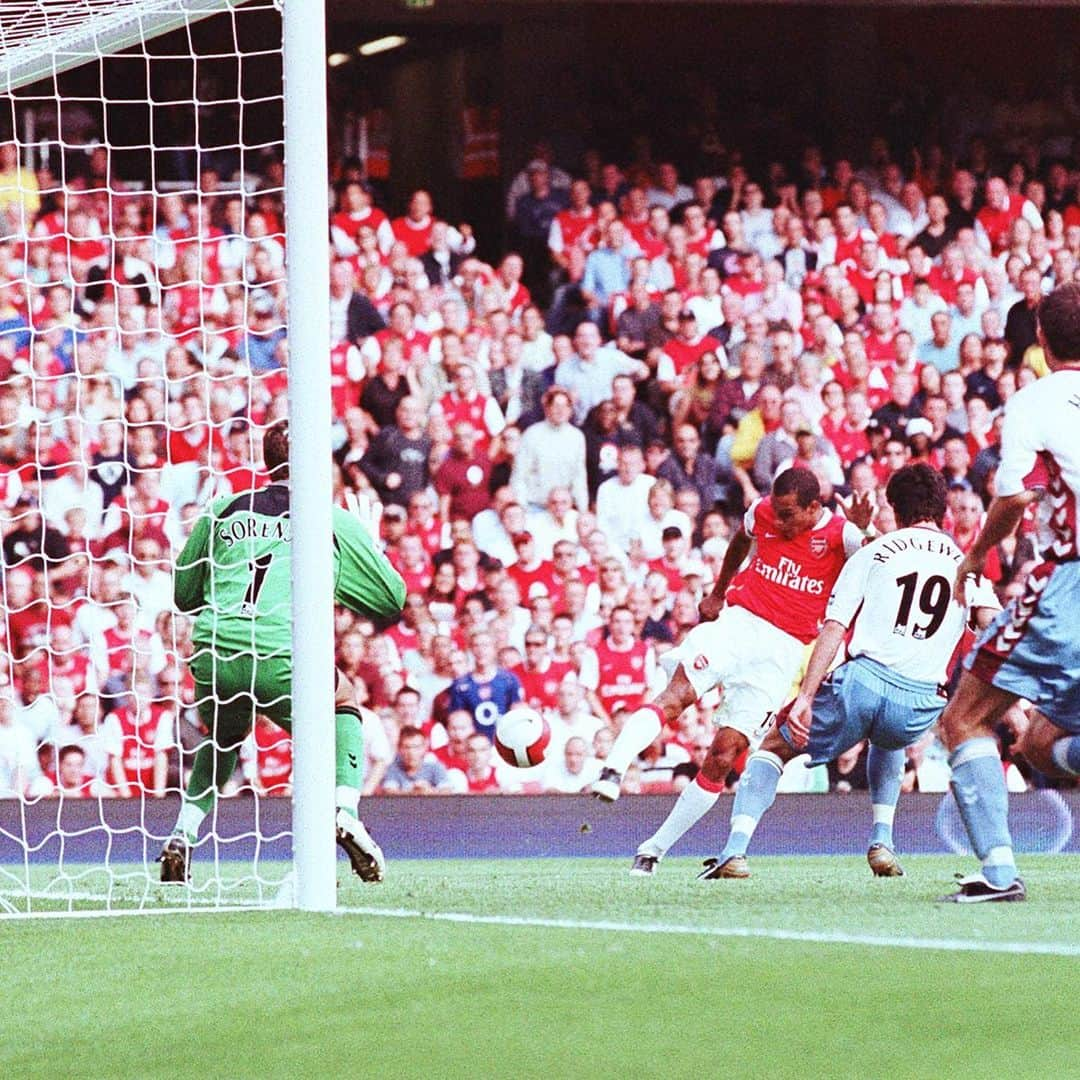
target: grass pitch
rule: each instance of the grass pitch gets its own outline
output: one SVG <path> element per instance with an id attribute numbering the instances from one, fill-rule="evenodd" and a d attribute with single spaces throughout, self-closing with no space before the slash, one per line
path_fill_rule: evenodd
<path id="1" fill-rule="evenodd" d="M 696 882 L 694 860 L 667 860 L 654 880 L 630 879 L 625 860 L 393 862 L 386 884 L 367 887 L 341 873 L 340 903 L 366 911 L 325 917 L 285 911 L 2 922 L 4 945 L 0 974 L 0 1076 L 92 1077 L 590 1077 L 957 1077 L 1080 1076 L 1072 1023 L 1080 968 L 1080 858 L 1025 857 L 1029 903 L 959 907 L 932 904 L 965 860 L 908 856 L 904 879 L 874 880 L 860 858 L 753 858 L 748 882 Z"/>

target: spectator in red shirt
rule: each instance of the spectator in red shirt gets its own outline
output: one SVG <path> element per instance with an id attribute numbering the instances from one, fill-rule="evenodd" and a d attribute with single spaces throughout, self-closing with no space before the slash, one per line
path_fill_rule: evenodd
<path id="1" fill-rule="evenodd" d="M 523 700 L 531 707 L 538 710 L 550 709 L 555 707 L 560 687 L 563 681 L 574 673 L 574 666 L 570 660 L 558 660 L 551 655 L 548 645 L 548 636 L 542 628 L 534 623 L 527 628 L 524 637 L 524 661 L 511 671 L 521 683 Z"/>
<path id="2" fill-rule="evenodd" d="M 435 758 L 448 770 L 456 769 L 464 773 L 468 768 L 467 747 L 469 739 L 476 733 L 472 715 L 466 710 L 459 709 L 452 711 L 447 715 L 443 724 L 446 734 L 446 743 L 432 751 Z"/>
<path id="3" fill-rule="evenodd" d="M 444 522 L 462 518 L 470 521 L 479 513 L 490 505 L 489 483 L 491 474 L 491 463 L 486 453 L 478 452 L 479 432 L 470 422 L 462 421 L 453 425 L 453 439 L 450 450 L 440 465 L 434 479 L 434 487 L 440 498 L 440 515 Z"/>
<path id="4" fill-rule="evenodd" d="M 507 570 L 508 576 L 517 584 L 520 595 L 524 600 L 530 600 L 535 594 L 551 595 L 555 587 L 553 562 L 543 560 L 540 556 L 532 532 L 524 531 L 513 535 L 512 540 L 518 558 Z"/>
<path id="5" fill-rule="evenodd" d="M 1000 254 L 1006 246 L 1011 226 L 1014 221 L 1023 216 L 1033 228 L 1042 229 L 1042 220 L 1036 208 L 1022 195 L 1011 193 L 1004 179 L 994 176 L 987 180 L 985 192 L 986 203 L 976 214 L 976 220 L 986 234 L 990 242 L 992 255 Z"/>
<path id="6" fill-rule="evenodd" d="M 497 794 L 504 790 L 498 777 L 496 769 L 492 764 L 492 743 L 486 735 L 476 732 L 468 738 L 465 752 L 467 765 L 464 774 L 467 786 L 466 794 Z"/>
<path id="7" fill-rule="evenodd" d="M 657 382 L 667 394 L 673 393 L 679 386 L 682 375 L 707 352 L 717 353 L 723 350 L 723 346 L 716 338 L 700 331 L 695 312 L 689 307 L 680 310 L 678 334 L 662 346 L 663 357 L 656 373 Z"/>
<path id="8" fill-rule="evenodd" d="M 569 206 L 556 214 L 550 228 L 548 239 L 548 249 L 553 262 L 565 272 L 570 271 L 570 251 L 575 248 L 587 252 L 595 242 L 593 234 L 598 216 L 591 203 L 591 191 L 587 180 L 579 179 L 572 182 L 569 191 Z"/>

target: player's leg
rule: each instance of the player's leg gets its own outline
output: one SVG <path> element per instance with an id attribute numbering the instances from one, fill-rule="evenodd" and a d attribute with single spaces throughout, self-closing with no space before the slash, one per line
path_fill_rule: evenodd
<path id="1" fill-rule="evenodd" d="M 1020 741 L 1019 748 L 1028 762 L 1038 771 L 1049 777 L 1060 778 L 1080 778 L 1080 734 L 1070 732 L 1052 721 L 1038 710 L 1033 710 L 1030 717 L 1029 726 Z"/>
<path id="2" fill-rule="evenodd" d="M 939 719 L 944 702 L 937 687 L 930 683 L 906 679 L 890 669 L 867 658 L 859 658 L 850 664 L 852 673 L 849 711 L 861 716 L 868 741 L 867 772 L 873 822 L 867 852 L 867 861 L 874 875 L 880 877 L 903 877 L 903 870 L 896 855 L 893 831 L 906 761 L 906 749 L 918 741 Z"/>
<path id="3" fill-rule="evenodd" d="M 373 840 L 358 813 L 363 777 L 363 735 L 362 718 L 356 703 L 355 690 L 347 675 L 338 670 L 336 674 L 335 701 L 335 764 L 336 842 L 348 856 L 354 872 L 365 882 L 382 882 L 385 872 L 385 858 L 378 844 Z"/>
<path id="4" fill-rule="evenodd" d="M 942 741 L 950 753 L 949 762 L 952 772 L 951 788 L 973 848 L 982 865 L 982 878 L 963 879 L 957 892 L 946 898 L 960 902 L 975 902 L 991 899 L 1023 899 L 1023 886 L 1018 881 L 1008 824 L 1008 795 L 994 726 L 1017 696 L 982 680 L 964 670 L 954 696 L 942 714 L 940 725 Z"/>
<path id="5" fill-rule="evenodd" d="M 355 689 L 349 678 L 339 670 L 335 670 L 335 839 L 349 859 L 353 871 L 365 882 L 382 882 L 385 871 L 385 860 L 379 845 L 374 841 L 358 814 L 358 805 L 361 793 L 364 760 L 362 719 L 356 703 Z M 291 733 L 291 673 L 283 663 L 278 670 L 266 669 L 266 678 L 258 684 L 259 699 L 267 702 L 265 712 L 276 722 Z"/>
<path id="6" fill-rule="evenodd" d="M 727 726 L 718 729 L 698 775 L 682 791 L 668 815 L 657 831 L 640 845 L 631 871 L 637 874 L 650 874 L 657 863 L 684 834 L 713 808 L 725 786 L 726 779 L 736 760 L 749 747 L 749 737 L 743 732 Z"/>
<path id="7" fill-rule="evenodd" d="M 700 879 L 749 878 L 746 853 L 757 824 L 772 804 L 785 763 L 804 751 L 792 747 L 791 738 L 786 734 L 782 719 L 767 735 L 763 728 L 781 708 L 801 668 L 805 648 L 797 641 L 751 616 L 745 623 L 745 643 L 735 671 L 729 678 L 717 723 L 725 723 L 744 735 L 743 745 L 761 746 L 750 757 L 740 779 L 732 809 L 728 840 L 720 856 L 706 861 Z"/>
<path id="8" fill-rule="evenodd" d="M 745 862 L 748 847 L 759 822 L 774 802 L 778 784 L 786 763 L 802 752 L 794 749 L 782 734 L 779 724 L 771 729 L 759 748 L 752 753 L 740 778 L 732 809 L 728 840 L 719 857 L 711 862 L 701 876 L 706 879 L 719 878 L 741 878 L 750 876 Z"/>
<path id="9" fill-rule="evenodd" d="M 190 879 L 190 854 L 203 822 L 213 808 L 219 791 L 235 771 L 240 746 L 251 727 L 255 713 L 254 702 L 249 693 L 235 690 L 232 679 L 220 680 L 217 694 L 210 683 L 196 679 L 195 688 L 199 712 L 209 735 L 197 748 L 189 781 L 183 795 L 176 823 L 159 856 L 162 883 L 187 883 Z"/>
<path id="10" fill-rule="evenodd" d="M 679 646 L 666 652 L 658 661 L 669 676 L 669 684 L 653 701 L 628 716 L 607 758 L 599 779 L 593 786 L 593 793 L 600 800 L 610 802 L 617 800 L 622 776 L 636 756 L 655 740 L 666 724 L 674 724 L 682 714 L 706 693 L 724 681 L 727 674 L 738 669 L 738 657 L 747 637 L 743 623 L 748 615 L 741 609 L 724 608 L 715 620 L 694 627 Z"/>
<path id="11" fill-rule="evenodd" d="M 698 694 L 681 664 L 675 668 L 668 686 L 651 702 L 626 716 L 622 727 L 612 746 L 598 780 L 593 785 L 593 794 L 602 802 L 613 802 L 618 799 L 623 775 L 639 753 L 651 744 L 661 732 L 666 724 L 673 724 L 683 712 L 697 701 Z"/>
<path id="12" fill-rule="evenodd" d="M 1080 637 L 1076 633 L 1076 597 L 1080 581 L 1080 562 L 1057 563 L 1043 562 L 1029 576 L 1024 594 L 999 614 L 964 661 L 965 668 L 956 693 L 942 715 L 941 728 L 953 772 L 952 789 L 974 849 L 983 864 L 983 874 L 962 880 L 958 891 L 945 899 L 961 902 L 1025 899 L 1024 883 L 1017 877 L 1007 819 L 1008 794 L 993 729 L 1014 702 L 1024 697 L 1065 732 L 1073 731 L 1075 718 L 1080 715 Z M 1068 754 L 1064 746 L 1058 756 Z"/>
<path id="13" fill-rule="evenodd" d="M 903 876 L 903 871 L 896 856 L 893 832 L 896 810 L 901 790 L 906 760 L 905 748 L 889 749 L 871 743 L 867 755 L 867 778 L 872 811 L 872 827 L 867 850 L 867 860 L 874 875 L 882 877 Z"/>
<path id="14" fill-rule="evenodd" d="M 719 857 L 711 862 L 702 876 L 709 879 L 750 877 L 746 858 L 750 842 L 762 817 L 772 806 L 785 764 L 800 754 L 809 753 L 814 760 L 830 760 L 838 754 L 837 746 L 854 745 L 862 737 L 861 729 L 851 730 L 845 692 L 849 685 L 844 669 L 840 668 L 821 686 L 814 700 L 810 735 L 806 747 L 796 747 L 786 721 L 786 710 L 781 709 L 774 725 L 756 752 L 751 754 L 740 780 L 732 808 L 729 837 Z"/>

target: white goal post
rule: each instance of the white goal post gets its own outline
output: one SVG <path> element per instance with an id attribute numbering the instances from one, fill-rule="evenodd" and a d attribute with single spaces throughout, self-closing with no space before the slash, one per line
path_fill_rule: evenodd
<path id="1" fill-rule="evenodd" d="M 111 772 L 89 796 L 99 807 L 96 822 L 62 796 L 47 805 L 33 792 L 0 804 L 0 910 L 23 913 L 103 906 L 109 910 L 249 906 L 283 902 L 307 910 L 332 910 L 336 904 L 333 737 L 332 508 L 325 17 L 323 0 L 6 0 L 0 7 L 0 82 L 9 129 L 0 139 L 18 144 L 19 162 L 12 172 L 0 161 L 0 295 L 26 295 L 25 323 L 31 350 L 45 338 L 64 341 L 71 370 L 38 371 L 47 349 L 23 356 L 22 346 L 0 347 L 0 361 L 11 360 L 17 390 L 0 389 L 32 424 L 33 458 L 26 468 L 40 483 L 59 429 L 78 452 L 97 445 L 103 428 L 118 420 L 127 449 L 134 431 L 123 397 L 143 376 L 125 347 L 135 339 L 143 356 L 166 356 L 168 342 L 187 341 L 206 364 L 206 417 L 184 422 L 179 435 L 206 429 L 210 449 L 235 428 L 214 429 L 217 394 L 247 381 L 246 440 L 250 454 L 257 430 L 272 421 L 275 398 L 257 418 L 253 402 L 272 380 L 249 359 L 233 366 L 229 350 L 253 337 L 250 311 L 272 303 L 279 322 L 263 323 L 267 340 L 287 329 L 291 475 L 293 663 L 292 869 L 284 878 L 262 873 L 257 860 L 286 833 L 264 827 L 258 797 L 253 826 L 235 836 L 217 837 L 218 812 L 211 812 L 209 876 L 189 887 L 158 888 L 154 860 L 163 835 L 152 792 L 135 791 L 137 803 L 117 816 Z M 228 158 L 217 193 L 241 199 L 241 232 L 213 238 L 216 281 L 206 281 L 205 232 L 173 240 L 158 206 L 163 197 L 180 196 L 199 221 L 209 221 L 211 193 L 204 184 L 204 165 Z M 88 289 L 82 255 L 101 250 L 98 301 L 83 325 L 54 319 L 47 291 L 60 281 L 75 303 Z M 31 653 L 4 631 L 5 680 L 30 656 L 51 668 L 56 655 L 69 666 L 85 651 L 93 669 L 96 643 L 64 631 L 65 650 L 53 651 L 51 620 L 47 648 Z M 180 476 L 171 451 L 162 472 L 178 490 L 191 479 L 200 509 L 223 482 L 208 461 Z M 284 196 L 286 231 L 265 233 L 266 211 L 257 242 L 245 225 L 265 194 Z M 284 150 L 284 188 L 253 184 L 249 163 L 262 154 L 272 160 Z M 284 130 L 246 146 L 245 128 L 271 106 L 284 109 Z M 142 281 L 152 301 L 135 317 L 123 308 L 136 264 L 149 265 L 154 280 Z M 145 421 L 175 438 L 170 359 L 162 360 L 163 414 Z M 191 62 L 190 96 L 157 96 L 159 77 Z M 237 115 L 237 146 L 213 143 L 214 109 Z M 237 876 L 227 869 L 230 842 L 254 852 L 255 870 Z M 143 638 L 132 638 L 128 689 L 107 691 L 135 700 Z M 182 108 L 193 120 L 193 136 L 185 142 L 158 120 Z M 254 66 L 282 71 L 275 90 L 247 92 Z M 65 394 L 70 413 L 41 413 L 38 389 L 51 377 L 48 395 Z M 112 158 L 140 153 L 147 163 L 143 176 L 118 176 Z M 182 655 L 175 630 L 171 642 L 151 631 L 144 651 Z M 84 867 L 81 840 L 100 840 L 106 866 Z M 230 72 L 205 98 L 200 80 L 204 62 Z M 251 267 L 255 247 L 284 256 L 268 275 Z M 5 513 L 36 512 L 46 535 L 49 508 L 14 498 Z M 175 330 L 162 313 L 186 304 L 195 322 Z M 61 208 L 42 233 L 36 204 L 48 197 Z M 84 67 L 94 73 L 66 98 L 60 76 L 76 77 Z M 110 64 L 145 72 L 130 90 Z M 109 862 L 123 845 L 143 848 L 135 862 Z M 109 394 L 96 384 L 110 378 L 120 388 L 119 418 Z M 125 128 L 129 114 L 150 134 L 142 143 Z M 245 36 L 245 20 L 262 18 L 263 38 Z M 42 876 L 42 853 L 56 851 L 55 873 Z M 279 24 L 277 44 L 267 45 L 265 27 L 274 18 Z M 186 280 L 185 257 L 195 250 L 196 280 Z M 55 824 L 34 834 L 44 804 Z M 5 563 L 3 605 L 9 607 L 8 578 L 17 576 Z M 133 581 L 140 565 L 133 549 L 126 551 Z M 157 274 L 170 258 L 181 277 Z M 157 50 L 159 39 L 170 33 L 180 44 Z M 128 537 L 139 536 L 135 510 L 130 511 Z M 108 354 L 100 369 L 81 354 Z M 104 172 L 96 172 L 92 153 L 105 153 Z M 224 267 L 225 243 L 239 266 Z M 72 209 L 77 200 L 95 206 L 89 214 Z M 65 783 L 54 757 L 56 791 Z M 96 556 L 88 557 L 87 581 L 93 577 Z M 66 123 L 68 111 L 80 110 L 79 122 Z M 108 669 L 95 676 L 95 686 L 107 683 Z M 118 238 L 133 255 L 120 259 Z M 49 620 L 58 608 L 48 593 Z M 92 376 L 96 398 L 86 406 Z M 36 168 L 48 179 L 29 181 Z M 232 79 L 231 96 L 220 87 Z"/>

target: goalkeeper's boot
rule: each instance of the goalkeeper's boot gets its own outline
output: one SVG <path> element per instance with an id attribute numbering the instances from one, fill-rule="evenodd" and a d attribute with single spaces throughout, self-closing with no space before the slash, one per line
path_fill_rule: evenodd
<path id="1" fill-rule="evenodd" d="M 1026 888 L 1022 879 L 1016 878 L 1009 884 L 1000 888 L 993 885 L 980 872 L 966 877 L 957 876 L 957 891 L 939 898 L 943 902 L 968 904 L 990 902 L 1021 902 L 1026 900 Z"/>
<path id="2" fill-rule="evenodd" d="M 592 785 L 592 794 L 596 800 L 607 803 L 613 803 L 619 799 L 622 776 L 618 771 L 609 767 L 603 767 L 601 771 L 599 777 Z"/>
<path id="3" fill-rule="evenodd" d="M 867 860 L 870 868 L 875 876 L 884 877 L 895 877 L 904 876 L 904 872 L 895 853 L 889 847 L 882 843 L 875 843 L 870 845 L 867 854 Z"/>
<path id="4" fill-rule="evenodd" d="M 385 858 L 378 844 L 374 841 L 361 821 L 344 809 L 338 808 L 336 818 L 336 842 L 349 858 L 353 872 L 365 882 L 374 883 L 383 881 L 385 874 Z"/>
<path id="5" fill-rule="evenodd" d="M 703 864 L 704 868 L 697 876 L 697 880 L 738 879 L 746 879 L 751 876 L 746 855 L 734 854 L 725 859 L 714 858 L 706 859 Z"/>
<path id="6" fill-rule="evenodd" d="M 157 860 L 161 865 L 160 879 L 161 883 L 190 884 L 190 846 L 184 837 L 175 836 L 168 839 Z"/>

